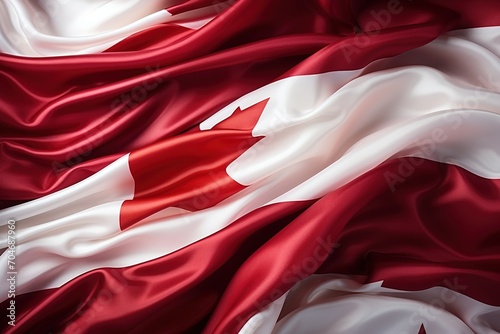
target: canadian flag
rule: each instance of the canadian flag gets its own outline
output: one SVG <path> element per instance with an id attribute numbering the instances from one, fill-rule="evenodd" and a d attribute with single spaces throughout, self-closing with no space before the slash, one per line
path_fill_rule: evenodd
<path id="1" fill-rule="evenodd" d="M 405 333 L 500 333 L 500 205 L 500 4 L 492 0 L 474 3 L 389 1 L 328 3 L 320 1 L 223 2 L 197 0 L 143 3 L 135 2 L 42 1 L 36 6 L 26 1 L 0 3 L 0 83 L 4 93 L 0 96 L 2 169 L 0 224 L 0 250 L 1 309 L 7 313 L 0 327 L 4 333 Z M 33 19 L 45 12 L 45 26 Z M 83 25 L 94 16 L 93 25 Z"/>

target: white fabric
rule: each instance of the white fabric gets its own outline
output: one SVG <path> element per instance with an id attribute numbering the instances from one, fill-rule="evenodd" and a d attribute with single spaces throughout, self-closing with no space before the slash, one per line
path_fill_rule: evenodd
<path id="1" fill-rule="evenodd" d="M 277 321 L 288 293 L 288 291 L 279 298 L 267 306 L 262 310 L 246 322 L 239 332 L 239 334 L 266 333 L 271 333 Z"/>
<path id="2" fill-rule="evenodd" d="M 303 334 L 316 333 L 357 334 L 376 333 L 399 334 L 418 334 L 422 324 L 427 333 L 482 334 L 500 333 L 500 307 L 488 305 L 445 287 L 436 287 L 419 291 L 404 291 L 382 287 L 383 281 L 362 285 L 351 279 L 340 275 L 314 275 L 298 283 L 286 294 L 252 317 L 240 330 L 239 334 L 273 334 L 290 333 Z"/>
<path id="3" fill-rule="evenodd" d="M 5 227 L 7 219 L 12 219 L 16 221 L 22 221 L 23 228 L 30 227 L 37 227 L 47 214 L 47 220 L 56 220 L 97 206 L 103 203 L 128 200 L 134 198 L 134 181 L 129 168 L 128 160 L 129 154 L 127 154 L 112 163 L 101 171 L 89 177 L 82 182 L 73 185 L 65 189 L 35 200 L 23 205 L 15 206 L 6 210 L 0 210 L 0 228 Z M 0 248 L 5 247 L 5 241 L 0 239 Z M 22 236 L 23 231 L 18 231 Z"/>
<path id="4" fill-rule="evenodd" d="M 343 185 L 386 160 L 400 156 L 421 156 L 438 161 L 459 165 L 483 177 L 500 179 L 500 86 L 494 80 L 500 81 L 499 57 L 480 45 L 460 38 L 443 37 L 418 50 L 372 64 L 361 71 L 329 73 L 285 79 L 245 96 L 201 125 L 205 130 L 229 115 L 236 106 L 246 107 L 265 98 L 272 97 L 253 133 L 267 135 L 228 167 L 228 174 L 247 188 L 211 208 L 196 212 L 167 208 L 124 231 L 119 230 L 119 209 L 124 199 L 130 198 L 133 181 L 125 174 L 115 175 L 114 164 L 79 184 L 42 199 L 0 211 L 1 232 L 5 233 L 7 219 L 16 218 L 17 254 L 16 261 L 18 268 L 17 287 L 19 293 L 59 286 L 85 272 L 96 268 L 130 266 L 163 256 L 217 232 L 238 218 L 260 207 L 272 203 L 316 198 Z M 427 57 L 431 63 L 437 53 L 444 57 L 430 67 L 421 65 Z M 266 127 L 273 118 L 270 113 L 282 112 L 273 127 Z M 500 36 L 500 27 L 488 29 L 489 36 Z M 445 66 L 451 62 L 459 64 L 466 57 L 468 66 Z M 0 266 L 6 266 L 7 257 L 5 252 L 0 258 Z M 0 285 L 1 299 L 7 296 L 5 285 Z M 118 185 L 123 188 L 112 190 L 103 190 Z M 473 75 L 482 75 L 493 80 L 482 79 Z M 6 279 L 4 270 L 0 275 L 0 280 Z M 125 171 L 122 160 L 118 165 Z"/>
<path id="5" fill-rule="evenodd" d="M 321 165 L 325 168 L 365 135 L 355 133 L 356 128 L 365 131 L 363 124 L 371 126 L 372 132 L 379 131 L 383 138 L 385 129 L 396 122 L 398 127 L 405 125 L 406 121 L 445 110 L 462 109 L 492 110 L 498 107 L 500 87 L 500 47 L 495 55 L 478 43 L 460 38 L 442 37 L 432 43 L 399 56 L 374 62 L 362 70 L 332 72 L 324 74 L 288 78 L 261 88 L 235 101 L 201 124 L 201 129 L 209 129 L 232 113 L 237 107 L 246 108 L 269 97 L 269 101 L 252 135 L 266 137 L 231 164 L 227 170 L 230 175 L 241 184 L 248 185 L 273 174 L 284 173 L 304 173 L 304 167 L 296 162 L 316 158 L 313 166 Z M 445 130 L 451 128 L 458 131 L 467 116 L 466 111 L 458 116 L 446 119 Z M 499 27 L 476 29 L 486 33 L 493 43 L 498 36 Z M 324 147 L 314 144 L 321 141 L 331 143 L 330 157 L 324 156 Z M 470 166 L 476 174 L 486 177 L 486 172 L 479 166 Z M 319 180 L 309 185 L 316 189 L 324 183 Z M 306 131 L 314 123 L 316 132 Z M 299 143 L 292 146 L 285 144 L 292 141 Z M 239 168 L 251 164 L 254 168 Z M 396 70 L 379 71 L 388 67 Z M 304 194 L 303 199 L 311 198 L 309 194 Z M 481 35 L 477 32 L 471 35 L 476 37 Z M 429 159 L 438 159 L 430 154 Z"/>
<path id="6" fill-rule="evenodd" d="M 16 55 L 36 57 L 41 56 L 57 56 L 96 53 L 102 52 L 130 35 L 157 24 L 170 22 L 192 29 L 198 29 L 211 20 L 217 13 L 215 6 L 211 6 L 194 10 L 176 15 L 172 15 L 165 9 L 183 1 L 177 0 L 92 0 L 2 0 L 0 4 L 0 52 Z"/>

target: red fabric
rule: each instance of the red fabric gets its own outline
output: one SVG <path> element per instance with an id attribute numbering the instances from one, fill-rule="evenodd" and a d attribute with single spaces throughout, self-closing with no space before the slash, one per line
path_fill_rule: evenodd
<path id="1" fill-rule="evenodd" d="M 225 9 L 209 24 L 197 31 L 186 31 L 169 24 L 153 27 L 128 38 L 103 54 L 48 58 L 26 58 L 0 54 L 0 150 L 2 158 L 0 169 L 3 179 L 0 185 L 0 208 L 39 197 L 73 184 L 94 173 L 124 154 L 187 131 L 222 107 L 244 94 L 280 78 L 292 75 L 358 68 L 375 59 L 392 56 L 427 43 L 448 29 L 499 24 L 500 3 L 495 0 L 465 2 L 429 0 L 425 1 L 400 1 L 403 10 L 384 20 L 387 3 L 382 1 L 322 1 L 288 0 L 260 1 L 240 0 Z M 171 10 L 184 11 L 205 1 L 188 1 Z M 381 31 L 374 34 L 375 25 L 367 23 L 380 21 Z"/>
<path id="2" fill-rule="evenodd" d="M 500 282 L 500 245 L 497 241 L 500 234 L 499 214 L 500 180 L 484 179 L 455 166 L 426 161 L 405 181 L 405 186 L 392 192 L 384 176 L 387 172 L 396 173 L 402 160 L 392 160 L 362 176 L 338 190 L 316 201 L 283 203 L 265 207 L 246 215 L 218 233 L 164 257 L 128 268 L 93 270 L 58 288 L 16 296 L 17 327 L 1 328 L 6 333 L 42 332 L 93 333 L 121 332 L 136 333 L 236 333 L 250 317 L 286 291 L 296 282 L 314 273 L 341 273 L 366 276 L 365 282 L 384 280 L 384 286 L 408 290 L 424 289 L 434 286 L 445 286 L 485 303 L 500 306 L 500 291 L 496 288 Z"/>
<path id="3" fill-rule="evenodd" d="M 402 161 L 393 160 L 367 173 L 345 186 L 321 198 L 254 253 L 239 269 L 226 290 L 204 333 L 236 332 L 254 314 L 288 290 L 297 282 L 314 273 L 338 273 L 367 276 L 364 283 L 384 280 L 384 286 L 408 290 L 426 289 L 435 286 L 445 286 L 487 304 L 500 306 L 500 290 L 495 288 L 500 282 L 500 246 L 498 239 L 500 232 L 499 216 L 500 180 L 486 180 L 455 166 L 427 161 L 418 168 L 412 176 L 405 180 L 405 186 L 392 193 L 385 179 L 386 172 L 396 173 Z M 321 251 L 332 244 L 331 254 L 327 259 Z M 456 280 L 460 284 L 447 284 Z M 468 287 L 464 290 L 459 288 L 463 285 Z M 246 294 L 239 293 L 243 288 Z"/>
<path id="4" fill-rule="evenodd" d="M 132 152 L 129 158 L 129 167 L 135 182 L 134 199 L 126 201 L 122 205 L 120 213 L 120 225 L 122 229 L 128 228 L 142 219 L 165 208 L 173 206 L 193 211 L 207 208 L 245 188 L 234 180 L 225 172 L 228 165 L 250 147 L 263 137 L 252 137 L 252 130 L 256 124 L 268 100 L 264 100 L 242 111 L 238 109 L 230 117 L 218 124 L 210 131 L 193 132 L 154 144 L 136 152 Z"/>

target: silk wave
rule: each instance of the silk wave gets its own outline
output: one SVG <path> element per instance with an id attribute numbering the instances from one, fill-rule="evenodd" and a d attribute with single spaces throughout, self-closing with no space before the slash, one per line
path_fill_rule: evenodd
<path id="1" fill-rule="evenodd" d="M 79 192 L 69 189 L 40 200 L 2 211 L 1 216 L 3 220 L 13 219 L 17 221 L 17 263 L 24 268 L 18 277 L 18 291 L 24 292 L 61 285 L 84 272 L 100 267 L 121 267 L 144 262 L 174 251 L 212 234 L 227 226 L 240 217 L 260 207 L 277 202 L 284 191 L 283 186 L 289 180 L 292 195 L 296 194 L 295 201 L 304 199 L 302 193 L 293 189 L 294 182 L 283 172 L 282 179 L 274 177 L 273 181 L 265 180 L 252 185 L 210 208 L 192 212 L 166 208 L 126 230 L 121 231 L 119 218 L 123 200 L 119 198 L 113 199 L 106 192 L 119 190 L 98 191 L 93 195 L 70 198 L 63 193 L 85 194 L 91 190 L 82 185 Z M 468 120 L 469 130 L 464 128 L 472 137 L 459 135 L 461 142 L 457 139 L 438 145 L 436 151 L 451 153 L 456 149 L 457 157 L 463 156 L 466 162 L 481 166 L 488 166 L 493 175 L 488 176 L 494 179 L 498 173 L 494 166 L 500 166 L 498 155 L 485 154 L 494 149 L 486 150 L 484 143 L 497 143 L 500 116 L 483 112 L 474 112 Z M 352 165 L 343 172 L 341 168 L 329 181 L 332 190 L 352 179 L 352 173 L 362 160 L 369 160 L 369 155 L 362 159 L 349 159 Z M 385 175 L 386 186 L 393 191 L 401 188 L 408 176 L 405 170 L 393 175 Z M 435 129 L 436 123 L 423 122 L 425 133 Z M 101 176 L 97 173 L 87 184 L 92 187 Z M 318 193 L 308 199 L 318 198 L 324 189 L 318 187 Z M 497 160 L 470 160 L 471 155 L 474 159 L 497 157 Z M 67 198 L 66 204 L 58 206 L 60 197 Z M 479 146 L 484 148 L 483 154 L 474 154 Z M 7 263 L 7 253 L 1 256 L 2 262 Z M 99 198 L 108 198 L 108 202 L 99 202 Z M 113 174 L 112 170 L 107 168 L 103 172 Z M 137 252 L 130 253 L 129 249 L 141 249 Z M 302 183 L 317 182 L 313 178 Z M 124 158 L 122 164 L 116 164 L 117 168 L 127 162 Z M 17 215 L 24 215 L 25 219 L 19 219 Z M 7 227 L 4 223 L 2 230 L 6 232 Z M 104 181 L 102 187 L 109 190 Z M 92 202 L 97 204 L 86 209 Z M 125 184 L 122 189 L 131 189 Z M 38 274 L 43 266 L 43 275 Z M 412 133 L 402 129 L 407 135 Z M 6 248 L 6 241 L 1 245 Z M 366 150 L 373 151 L 373 147 Z"/>
<path id="2" fill-rule="evenodd" d="M 176 4 L 180 1 L 169 1 L 155 0 L 144 3 L 137 0 L 119 1 L 90 1 L 80 0 L 76 1 L 50 0 L 34 2 L 25 0 L 19 1 L 8 0 L 0 4 L 1 21 L 0 28 L 0 51 L 8 54 L 33 57 L 60 56 L 103 52 L 129 36 L 160 24 L 169 24 L 172 38 L 183 35 L 201 27 L 212 19 L 218 13 L 213 5 L 200 8 L 194 8 L 190 11 L 173 15 L 165 9 Z"/>
<path id="3" fill-rule="evenodd" d="M 13 218 L 19 221 L 19 259 L 26 269 L 19 279 L 19 290 L 59 286 L 76 276 L 97 266 L 119 267 L 144 262 L 174 251 L 218 231 L 248 212 L 272 203 L 318 198 L 350 181 L 388 159 L 406 155 L 426 158 L 459 165 L 483 177 L 498 178 L 498 98 L 493 81 L 484 83 L 467 72 L 445 74 L 430 67 L 395 67 L 384 71 L 374 71 L 351 80 L 343 86 L 340 80 L 347 74 L 335 72 L 315 76 L 293 77 L 278 82 L 284 95 L 276 94 L 271 86 L 268 92 L 271 96 L 253 130 L 255 136 L 263 134 L 264 138 L 234 161 L 241 167 L 235 170 L 233 162 L 227 168 L 228 179 L 244 185 L 239 192 L 225 191 L 235 183 L 219 183 L 220 176 L 203 181 L 215 186 L 223 196 L 217 199 L 218 204 L 199 211 L 186 212 L 184 207 L 169 207 L 177 201 L 169 194 L 158 196 L 155 189 L 167 188 L 160 182 L 149 186 L 151 195 L 138 207 L 147 207 L 148 203 L 161 203 L 151 211 L 145 210 L 131 221 L 137 227 L 122 231 L 120 221 L 124 216 L 122 202 L 137 197 L 130 189 L 138 189 L 128 169 L 128 156 L 102 174 L 111 176 L 117 167 L 120 171 L 111 182 L 123 186 L 95 187 L 96 181 L 106 179 L 98 174 L 81 185 L 33 202 L 4 210 L 0 214 L 4 221 Z M 449 38 L 443 45 L 456 44 L 465 54 L 478 56 L 477 74 L 493 69 L 495 56 L 478 44 L 466 40 Z M 147 175 L 150 180 L 159 180 L 170 163 L 168 157 L 182 148 L 170 151 L 169 140 L 144 150 L 157 152 L 159 158 L 164 152 L 168 156 L 157 160 L 146 159 L 142 165 L 155 167 Z M 305 114 L 278 115 L 277 128 L 266 129 L 262 124 L 276 124 L 269 120 L 272 112 L 282 110 L 272 103 L 287 101 L 283 96 L 296 97 L 299 110 L 308 110 Z M 35 279 L 41 261 L 35 261 L 31 254 L 36 251 L 41 256 L 43 249 L 49 258 L 58 253 L 56 260 L 48 260 L 43 282 Z M 477 110 L 455 110 L 455 106 L 463 103 L 463 96 L 476 98 Z M 349 113 L 338 112 L 335 106 L 351 106 L 355 92 L 363 97 L 355 103 L 374 107 L 369 109 L 352 106 Z M 393 190 L 404 184 L 406 172 L 388 176 L 388 183 Z M 375 100 L 366 91 L 378 96 L 389 89 L 399 99 Z M 244 107 L 252 99 L 260 99 L 263 89 L 243 98 L 237 102 Z M 59 233 L 68 230 L 75 243 L 57 242 Z M 143 247 L 141 252 L 125 255 L 118 250 L 132 247 Z M 193 161 L 184 168 L 193 171 L 209 168 Z M 310 87 L 310 94 L 318 93 L 308 100 L 294 90 L 308 91 L 304 87 Z M 101 229 L 87 229 L 88 221 L 101 221 Z M 219 217 L 217 224 L 204 224 L 212 215 Z M 176 234 L 176 238 L 170 243 L 164 243 L 164 236 Z M 483 88 L 462 84 L 475 79 Z M 359 118 L 356 114 L 368 110 L 370 118 Z M 212 129 L 205 135 L 221 134 L 222 129 Z M 177 170 L 171 178 L 182 178 L 183 170 Z M 333 93 L 329 95 L 316 87 L 328 87 Z M 54 269 L 64 265 L 66 269 L 60 274 Z M 80 258 L 84 265 L 68 259 Z M 227 107 L 213 118 L 226 114 Z M 245 181 L 241 175 L 254 177 Z M 197 192 L 188 195 L 194 200 Z M 199 154 L 211 152 L 209 148 Z"/>
<path id="4" fill-rule="evenodd" d="M 456 166 L 424 160 L 396 193 L 392 192 L 385 179 L 386 173 L 397 173 L 401 165 L 411 164 L 412 158 L 394 159 L 368 172 L 341 188 L 317 200 L 279 203 L 257 209 L 237 220 L 226 228 L 189 246 L 154 260 L 127 267 L 94 269 L 75 278 L 60 287 L 17 295 L 19 322 L 13 332 L 29 331 L 35 329 L 49 331 L 86 331 L 125 330 L 160 332 L 166 328 L 175 333 L 190 331 L 213 333 L 237 332 L 255 315 L 311 274 L 341 273 L 362 284 L 384 281 L 383 287 L 416 292 L 412 294 L 401 292 L 401 299 L 425 298 L 417 291 L 442 286 L 475 300 L 470 302 L 494 312 L 500 306 L 497 286 L 500 280 L 500 274 L 493 264 L 498 262 L 500 250 L 494 236 L 499 235 L 498 212 L 499 181 L 481 178 Z M 457 238 L 449 238 L 451 230 Z M 304 290 L 293 289 L 300 295 Z M 475 224 L 480 216 L 482 224 Z"/>
<path id="5" fill-rule="evenodd" d="M 284 295 L 249 320 L 239 332 L 241 334 L 252 334 L 329 332 L 342 333 L 420 333 L 424 330 L 428 333 L 499 333 L 500 329 L 496 320 L 500 314 L 500 307 L 482 303 L 461 293 L 467 289 L 467 285 L 457 284 L 458 280 L 445 280 L 447 287 L 434 287 L 424 290 L 411 291 L 392 289 L 384 286 L 383 281 L 363 285 L 358 282 L 360 278 L 331 274 L 314 275 L 300 282 Z"/>
<path id="6" fill-rule="evenodd" d="M 207 26 L 202 35 L 194 35 L 156 50 L 147 50 L 137 53 L 113 53 L 76 57 L 31 59 L 1 55 L 0 83 L 4 89 L 1 99 L 1 127 L 3 153 L 6 158 L 1 167 L 6 180 L 0 186 L 3 207 L 49 194 L 80 181 L 127 153 L 189 130 L 234 100 L 279 78 L 336 70 L 360 68 L 375 60 L 396 55 L 429 42 L 446 29 L 448 20 L 432 20 L 424 24 L 384 30 L 377 34 L 369 35 L 362 46 L 357 44 L 359 36 L 350 35 L 339 38 L 316 28 L 292 35 L 297 25 L 281 25 L 282 21 L 276 21 L 266 36 L 252 42 L 238 39 L 239 43 L 231 42 L 231 32 L 238 33 L 243 28 L 231 25 L 235 30 L 227 29 L 227 21 L 220 19 Z M 236 20 L 251 5 L 243 1 L 223 13 L 227 20 L 249 23 L 251 28 L 256 24 L 246 16 L 240 20 Z M 484 21 L 469 20 L 469 25 L 483 25 L 489 23 L 489 10 L 480 16 Z M 364 52 L 355 52 L 348 58 L 344 55 L 345 48 L 351 44 Z M 414 9 L 410 8 L 400 14 L 410 16 Z M 264 10 L 260 2 L 251 10 Z M 409 44 L 407 34 L 414 36 Z M 274 36 L 279 29 L 284 35 Z M 37 175 L 28 180 L 26 175 Z M 426 21 L 431 17 L 422 16 Z"/>

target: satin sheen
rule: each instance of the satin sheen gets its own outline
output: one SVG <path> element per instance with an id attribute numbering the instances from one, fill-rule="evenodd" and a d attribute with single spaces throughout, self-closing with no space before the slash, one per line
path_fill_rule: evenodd
<path id="1" fill-rule="evenodd" d="M 238 334 L 295 333 L 416 333 L 421 334 L 424 330 L 428 333 L 494 333 L 500 330 L 496 320 L 500 313 L 500 307 L 493 307 L 463 295 L 460 291 L 466 289 L 465 285 L 457 284 L 459 292 L 446 287 L 435 287 L 424 290 L 410 291 L 387 288 L 383 281 L 363 285 L 357 281 L 360 277 L 354 277 L 339 275 L 324 274 L 314 275 L 300 282 L 285 295 L 252 318 L 241 330 Z M 449 285 L 457 283 L 456 281 L 444 280 Z"/>
<path id="2" fill-rule="evenodd" d="M 282 1 L 264 2 L 238 1 L 229 9 L 225 9 L 209 24 L 192 34 L 184 36 L 174 43 L 169 39 L 162 45 L 162 27 L 154 27 L 125 41 L 112 52 L 93 55 L 35 59 L 0 55 L 0 85 L 3 91 L 0 101 L 0 137 L 2 160 L 1 171 L 5 181 L 0 184 L 0 196 L 4 207 L 54 192 L 84 179 L 128 152 L 188 130 L 237 98 L 280 77 L 336 70 L 357 69 L 376 59 L 392 56 L 427 43 L 448 29 L 499 24 L 495 9 L 499 4 L 495 1 L 456 4 L 449 1 L 435 5 L 433 1 L 401 3 L 404 8 L 379 34 L 354 35 L 354 27 L 369 21 L 370 10 L 383 10 L 382 2 L 352 4 L 360 20 L 350 14 L 348 3 L 331 5 L 319 1 L 312 6 L 301 1 Z M 349 59 L 345 55 L 347 45 L 359 45 L 359 37 L 366 37 L 359 52 L 354 50 Z M 259 28 L 265 23 L 266 29 Z"/>
<path id="3" fill-rule="evenodd" d="M 175 16 L 165 10 L 170 6 L 178 4 L 178 0 L 153 0 L 145 3 L 138 0 L 112 1 L 103 0 L 95 1 L 78 0 L 74 1 L 62 0 L 48 0 L 35 2 L 23 0 L 6 0 L 0 4 L 0 51 L 8 54 L 33 57 L 74 55 L 79 54 L 98 53 L 106 50 L 129 36 L 160 24 L 168 26 L 168 35 L 165 40 L 177 38 L 183 35 L 201 27 L 213 18 L 217 11 L 213 3 L 202 8 L 193 6 L 188 12 L 177 11 Z"/>
<path id="4" fill-rule="evenodd" d="M 461 132 L 449 127 L 445 120 L 456 115 L 456 111 L 440 113 L 416 120 L 396 131 L 382 133 L 377 136 L 368 135 L 346 155 L 311 177 L 310 172 L 315 166 L 307 166 L 300 175 L 280 171 L 245 188 L 219 169 L 228 161 L 221 152 L 239 142 L 243 149 L 257 138 L 249 139 L 245 132 L 225 129 L 232 121 L 248 115 L 249 109 L 230 117 L 211 130 L 179 136 L 175 140 L 156 145 L 145 151 L 134 152 L 121 158 L 115 163 L 76 185 L 34 201 L 0 211 L 0 221 L 16 220 L 17 249 L 16 262 L 24 268 L 17 278 L 17 291 L 21 293 L 60 286 L 88 271 L 102 267 L 124 267 L 152 260 L 175 251 L 221 230 L 239 218 L 261 207 L 275 203 L 311 200 L 324 196 L 325 189 L 336 189 L 368 171 L 387 156 L 400 154 L 401 145 L 427 140 L 424 150 L 430 150 L 433 156 L 445 163 L 447 157 L 457 157 L 454 163 L 468 168 L 477 175 L 478 170 L 490 179 L 500 179 L 500 164 L 498 151 L 500 116 L 491 112 L 469 111 Z M 405 186 L 405 181 L 422 162 L 418 155 L 411 158 L 412 164 L 399 166 L 397 173 L 384 175 L 387 187 L 394 192 Z M 190 152 L 186 144 L 192 141 L 200 148 L 207 144 L 201 152 L 190 151 L 200 159 L 183 158 L 182 153 Z M 198 188 L 171 187 L 183 177 L 188 182 L 198 184 Z M 436 128 L 446 140 L 429 144 L 428 140 Z M 220 158 L 207 164 L 203 157 L 212 154 Z M 7 295 L 7 286 L 0 286 L 0 300 Z M 207 170 L 207 166 L 213 166 L 217 174 L 195 172 Z M 0 263 L 7 265 L 7 253 L 0 255 Z M 208 145 L 212 143 L 220 143 L 220 139 L 228 139 L 227 145 Z M 7 224 L 0 224 L 0 231 L 7 234 Z M 300 154 L 292 159 L 300 159 L 292 166 L 302 165 Z M 7 279 L 7 273 L 0 273 L 0 279 Z M 179 170 L 174 166 L 182 163 L 186 164 Z M 0 247 L 7 247 L 7 240 L 3 240 Z M 380 149 L 367 143 L 379 143 Z M 253 168 L 249 163 L 241 168 Z"/>
<path id="5" fill-rule="evenodd" d="M 24 294 L 17 297 L 19 321 L 15 329 L 21 332 L 33 329 L 51 331 L 69 328 L 98 332 L 112 330 L 162 333 L 167 327 L 174 333 L 193 332 L 220 333 L 238 331 L 250 317 L 260 311 L 299 281 L 314 273 L 338 273 L 362 276 L 360 283 L 383 281 L 385 286 L 395 289 L 422 290 L 436 286 L 445 286 L 445 281 L 456 279 L 468 288 L 459 292 L 482 303 L 499 306 L 500 296 L 495 288 L 500 283 L 500 274 L 493 264 L 500 261 L 498 244 L 493 236 L 500 234 L 498 221 L 499 180 L 486 180 L 455 166 L 425 161 L 396 193 L 391 192 L 384 177 L 386 172 L 397 173 L 401 163 L 411 163 L 409 159 L 391 161 L 371 171 L 338 190 L 316 201 L 277 204 L 254 211 L 212 236 L 164 257 L 127 268 L 99 269 L 84 274 L 59 288 Z M 456 242 L 448 238 L 450 231 L 458 237 Z M 425 215 L 415 215 L 416 210 L 421 211 L 425 206 Z M 481 225 L 474 223 L 477 217 L 481 217 Z M 468 239 L 467 244 L 457 240 Z"/>
<path id="6" fill-rule="evenodd" d="M 399 1 L 400 10 L 388 16 L 388 1 L 329 1 L 325 0 L 227 1 L 198 0 L 178 1 L 42 1 L 8 0 L 0 3 L 0 234 L 6 235 L 8 219 L 16 219 L 16 262 L 20 269 L 16 283 L 16 328 L 0 322 L 1 333 L 271 333 L 309 332 L 382 333 L 499 333 L 500 284 L 500 205 L 500 3 L 495 0 L 460 2 L 449 0 Z M 427 315 L 412 318 L 420 309 L 435 311 L 437 300 L 444 303 L 438 318 Z M 0 285 L 0 309 L 8 306 L 6 284 Z M 0 264 L 7 267 L 7 252 L 1 253 Z M 7 247 L 7 239 L 0 238 L 0 250 Z M 450 304 L 442 296 L 456 296 Z M 40 10 L 49 23 L 40 21 Z"/>

